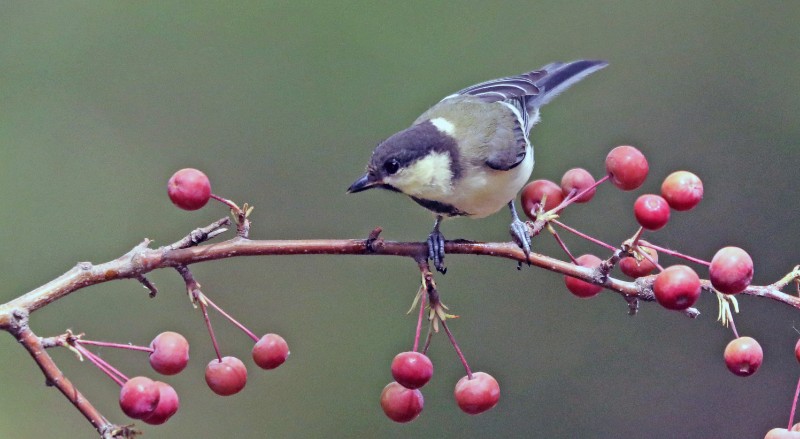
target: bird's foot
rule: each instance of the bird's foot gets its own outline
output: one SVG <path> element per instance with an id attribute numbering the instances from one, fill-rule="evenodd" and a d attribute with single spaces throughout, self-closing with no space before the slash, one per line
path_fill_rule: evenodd
<path id="1" fill-rule="evenodd" d="M 530 265 L 530 259 L 529 259 L 531 248 L 531 236 L 529 228 L 524 222 L 517 218 L 514 218 L 510 226 L 510 233 L 513 239 L 522 249 L 528 261 L 528 265 Z"/>
<path id="2" fill-rule="evenodd" d="M 428 258 L 433 262 L 435 269 L 445 275 L 447 269 L 444 265 L 445 249 L 445 241 L 444 237 L 437 227 L 432 231 L 427 240 L 428 250 Z"/>

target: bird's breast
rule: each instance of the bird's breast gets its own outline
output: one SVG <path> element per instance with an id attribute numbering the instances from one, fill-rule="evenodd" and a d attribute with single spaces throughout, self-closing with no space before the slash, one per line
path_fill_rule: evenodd
<path id="1" fill-rule="evenodd" d="M 464 215 L 476 218 L 481 218 L 491 215 L 507 205 L 509 201 L 513 200 L 530 177 L 534 163 L 532 151 L 528 146 L 525 159 L 516 167 L 507 171 L 495 170 L 485 166 L 464 169 L 464 173 L 461 178 L 454 182 L 452 189 L 449 193 L 439 196 L 425 197 L 430 207 L 415 199 L 419 203 L 425 207 L 437 213 L 453 216 L 458 215 Z M 447 206 L 454 212 L 458 212 L 453 215 L 445 212 L 439 212 L 431 207 L 441 205 Z"/>

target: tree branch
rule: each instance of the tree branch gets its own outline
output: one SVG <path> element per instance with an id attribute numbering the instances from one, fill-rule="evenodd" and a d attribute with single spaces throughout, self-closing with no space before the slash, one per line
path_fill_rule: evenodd
<path id="1" fill-rule="evenodd" d="M 368 239 L 254 240 L 238 237 L 220 243 L 190 246 L 196 241 L 183 239 L 177 243 L 155 249 L 148 248 L 149 240 L 144 241 L 122 256 L 112 261 L 97 265 L 83 261 L 61 276 L 36 289 L 0 306 L 0 329 L 8 330 L 13 323 L 12 314 L 16 309 L 31 313 L 79 289 L 117 279 L 139 279 L 150 271 L 163 268 L 173 268 L 208 261 L 244 256 L 285 255 L 346 255 L 403 256 L 419 260 L 427 257 L 426 243 L 385 241 L 373 233 Z M 446 242 L 445 249 L 447 254 L 466 254 L 504 258 L 537 266 L 544 269 L 590 282 L 627 296 L 635 296 L 642 300 L 653 301 L 652 286 L 655 275 L 640 278 L 635 281 L 626 281 L 607 276 L 597 270 L 577 265 L 537 253 L 531 253 L 528 259 L 515 243 L 486 243 L 457 240 Z M 785 285 L 789 282 L 784 279 L 776 284 L 765 286 L 751 286 L 741 294 L 770 298 L 800 310 L 800 297 L 784 294 L 776 287 Z M 221 220 L 208 227 L 219 227 L 225 223 Z M 708 281 L 703 281 L 704 290 L 710 288 Z M 789 275 L 798 276 L 797 269 Z"/>
<path id="2" fill-rule="evenodd" d="M 205 227 L 197 229 L 173 244 L 153 249 L 148 247 L 150 240 L 146 239 L 125 254 L 114 260 L 97 265 L 82 262 L 52 281 L 0 306 L 0 328 L 12 334 L 26 349 L 43 372 L 48 384 L 56 387 L 91 423 L 103 438 L 130 437 L 138 433 L 133 427 L 113 425 L 84 398 L 78 390 L 62 373 L 45 350 L 51 340 L 38 338 L 27 325 L 30 313 L 83 288 L 112 280 L 134 279 L 142 283 L 154 297 L 157 289 L 145 276 L 150 271 L 165 268 L 174 268 L 187 273 L 190 264 L 242 256 L 287 255 L 361 255 L 410 257 L 421 267 L 427 264 L 427 243 L 385 241 L 379 236 L 381 231 L 378 227 L 365 239 L 267 240 L 251 240 L 241 234 L 243 229 L 239 226 L 237 236 L 230 240 L 213 244 L 200 244 L 224 231 L 231 220 L 224 218 Z M 639 301 L 655 301 L 652 286 L 656 275 L 639 278 L 634 281 L 625 281 L 609 276 L 609 272 L 619 257 L 619 249 L 606 264 L 594 269 L 580 266 L 537 253 L 532 253 L 527 257 L 515 243 L 486 243 L 458 240 L 445 242 L 446 254 L 466 254 L 504 258 L 538 267 L 600 285 L 623 296 L 628 302 L 630 313 L 635 313 Z M 770 286 L 750 286 L 742 294 L 769 298 L 800 310 L 800 298 L 781 292 L 784 287 L 800 279 L 800 266 Z M 699 311 L 691 307 L 683 312 L 690 317 L 699 316 Z M 703 291 L 715 292 L 708 280 L 702 280 Z M 430 304 L 438 301 L 438 297 L 429 297 Z"/>

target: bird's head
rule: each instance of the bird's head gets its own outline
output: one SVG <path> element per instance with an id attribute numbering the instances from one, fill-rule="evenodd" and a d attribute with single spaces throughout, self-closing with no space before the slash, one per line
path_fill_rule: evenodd
<path id="1" fill-rule="evenodd" d="M 421 122 L 395 134 L 377 146 L 367 166 L 367 172 L 349 187 L 348 193 L 353 193 L 376 187 L 397 191 L 416 197 L 425 197 L 429 194 L 445 193 L 451 189 L 453 181 L 459 177 L 459 153 L 456 141 L 453 136 L 453 125 L 445 119 L 438 118 Z"/>

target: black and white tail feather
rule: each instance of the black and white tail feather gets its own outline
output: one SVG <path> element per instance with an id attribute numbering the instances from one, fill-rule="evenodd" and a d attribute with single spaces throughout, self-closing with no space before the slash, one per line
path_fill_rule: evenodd
<path id="1" fill-rule="evenodd" d="M 510 106 L 519 119 L 521 127 L 524 127 L 523 133 L 526 137 L 539 118 L 539 108 L 549 102 L 562 92 L 585 77 L 607 66 L 608 62 L 601 60 L 578 60 L 565 63 L 553 62 L 537 70 L 519 75 L 495 79 L 470 86 L 444 98 L 443 101 L 456 96 L 465 95 L 477 96 L 489 102 L 502 102 Z"/>

